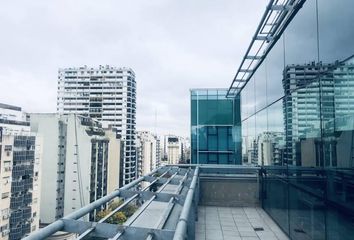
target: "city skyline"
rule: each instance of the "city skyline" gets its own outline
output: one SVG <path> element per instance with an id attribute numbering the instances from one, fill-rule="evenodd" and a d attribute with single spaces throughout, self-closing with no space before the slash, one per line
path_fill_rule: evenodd
<path id="1" fill-rule="evenodd" d="M 43 0 L 21 4 L 16 1 L 4 4 L 0 11 L 0 26 L 3 30 L 0 64 L 1 95 L 0 102 L 0 240 L 81 239 L 226 240 L 234 239 L 275 240 L 350 240 L 354 234 L 354 56 L 353 0 L 316 0 L 186 1 L 159 0 L 124 2 L 109 0 L 103 2 L 58 0 L 48 3 Z"/>
<path id="2" fill-rule="evenodd" d="M 225 1 L 221 4 L 210 1 L 177 2 L 165 1 L 117 3 L 110 0 L 107 4 L 83 2 L 74 3 L 62 1 L 53 2 L 49 5 L 44 0 L 34 3 L 21 3 L 21 8 L 14 2 L 4 3 L 0 11 L 2 18 L 0 26 L 7 39 L 3 39 L 0 48 L 2 55 L 0 62 L 0 80 L 3 84 L 0 101 L 21 107 L 28 112 L 56 112 L 56 86 L 58 69 L 72 66 L 79 67 L 85 66 L 94 67 L 107 64 L 117 67 L 131 67 L 136 72 L 137 90 L 137 130 L 147 130 L 163 134 L 174 134 L 189 137 L 189 89 L 200 87 L 221 87 L 229 83 L 252 33 L 268 1 L 253 0 L 241 5 L 236 2 Z M 15 92 L 21 94 L 21 99 L 15 96 Z M 170 86 L 178 81 L 172 91 Z M 250 23 L 245 25 L 240 19 Z"/>

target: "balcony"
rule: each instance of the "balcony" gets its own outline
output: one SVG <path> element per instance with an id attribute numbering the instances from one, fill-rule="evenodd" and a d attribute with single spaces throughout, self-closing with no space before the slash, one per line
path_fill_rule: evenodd
<path id="1" fill-rule="evenodd" d="M 322 234 L 330 234 L 338 239 L 344 239 L 354 233 L 353 218 L 349 218 L 352 198 L 351 183 L 346 182 L 346 186 L 341 186 L 343 179 L 347 179 L 349 173 L 320 172 L 313 169 L 287 169 L 270 167 L 266 168 L 234 166 L 226 165 L 178 165 L 162 167 L 77 211 L 31 235 L 26 239 L 43 239 L 59 231 L 63 231 L 80 235 L 80 239 L 89 239 L 95 237 L 118 239 L 250 239 L 324 239 Z M 76 221 L 83 216 L 108 203 L 118 197 L 125 202 L 98 222 L 90 222 Z M 113 214 L 123 209 L 126 204 L 139 203 L 137 211 L 122 224 L 117 225 L 105 223 Z M 324 200 L 320 193 L 324 183 L 337 193 L 336 198 Z M 328 225 L 334 218 L 342 220 L 342 225 L 338 227 L 334 224 Z M 324 219 L 325 213 L 330 218 Z M 347 208 L 345 217 L 343 210 Z"/>

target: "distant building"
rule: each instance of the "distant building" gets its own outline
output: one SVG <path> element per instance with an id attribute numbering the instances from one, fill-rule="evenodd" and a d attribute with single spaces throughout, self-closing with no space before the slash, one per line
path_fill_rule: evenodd
<path id="1" fill-rule="evenodd" d="M 285 146 L 285 136 L 283 133 L 279 132 L 264 132 L 259 135 L 258 134 L 257 145 L 258 149 L 257 153 L 258 159 L 258 165 L 262 166 L 273 165 L 282 165 L 283 159 L 283 150 Z"/>
<path id="2" fill-rule="evenodd" d="M 161 140 L 159 136 L 155 136 L 156 142 L 156 167 L 160 167 L 162 163 L 161 164 L 162 158 L 162 153 Z"/>
<path id="3" fill-rule="evenodd" d="M 167 137 L 167 160 L 168 164 L 177 164 L 179 163 L 182 156 L 182 144 L 179 137 L 170 135 L 168 136 Z"/>
<path id="4" fill-rule="evenodd" d="M 285 94 L 283 101 L 284 122 L 286 135 L 286 147 L 284 151 L 284 162 L 291 165 L 308 165 L 309 161 L 302 161 L 302 153 L 300 150 L 301 142 L 310 137 L 316 140 L 318 147 L 317 151 L 318 157 L 318 161 L 312 166 L 336 166 L 328 161 L 333 161 L 333 157 L 326 162 L 322 162 L 324 158 L 319 156 L 329 156 L 334 153 L 330 149 L 320 142 L 327 136 L 332 135 L 333 137 L 338 125 L 340 125 L 342 120 L 347 118 L 354 114 L 354 99 L 352 95 L 354 91 L 354 56 L 342 61 L 329 64 L 315 63 L 299 65 L 289 65 L 284 69 L 283 82 L 283 86 Z M 332 121 L 332 128 L 323 130 L 325 125 Z"/>
<path id="5" fill-rule="evenodd" d="M 240 97 L 232 98 L 233 99 L 226 98 L 227 89 L 191 89 L 191 163 L 210 164 L 241 164 L 241 127 L 240 104 Z"/>
<path id="6" fill-rule="evenodd" d="M 191 148 L 190 143 L 190 138 L 185 138 L 181 137 L 180 139 L 182 147 L 182 152 L 180 162 L 181 163 L 185 164 L 190 163 L 190 152 Z"/>
<path id="7" fill-rule="evenodd" d="M 142 176 L 147 174 L 156 168 L 159 163 L 159 141 L 156 136 L 151 133 L 152 132 L 144 131 L 138 131 L 137 134 L 137 144 L 136 142 L 137 150 L 137 154 L 138 164 L 137 162 L 138 170 L 138 177 Z"/>
<path id="8" fill-rule="evenodd" d="M 100 123 L 89 118 L 72 114 L 61 116 L 54 114 L 31 114 L 31 131 L 35 132 L 43 138 L 42 168 L 41 209 L 40 219 L 42 224 L 48 224 L 106 195 L 119 186 L 120 139 L 116 139 L 115 133 L 103 130 Z M 89 219 L 94 219 L 94 213 L 90 213 Z"/>
<path id="9" fill-rule="evenodd" d="M 123 185 L 128 183 L 135 179 L 136 175 L 136 165 L 135 133 L 136 125 L 136 87 L 135 74 L 133 70 L 129 68 L 117 68 L 109 66 L 101 66 L 97 68 L 90 68 L 85 66 L 78 68 L 67 68 L 59 69 L 58 84 L 57 112 L 62 115 L 74 113 L 78 115 L 86 116 L 97 120 L 101 122 L 103 128 L 111 128 L 115 130 L 117 134 L 117 138 L 122 140 L 124 145 L 122 152 L 124 161 L 121 164 L 120 168 L 122 172 L 120 183 Z"/>
<path id="10" fill-rule="evenodd" d="M 301 166 L 308 167 L 321 166 L 321 157 L 325 159 L 324 164 L 325 167 L 354 168 L 354 116 L 348 116 L 346 117 L 336 118 L 335 120 L 327 122 L 323 127 L 328 131 L 324 131 L 322 138 L 318 137 L 316 132 L 314 133 L 309 131 L 306 136 L 300 138 L 296 145 L 298 153 L 297 157 L 300 158 Z"/>
<path id="11" fill-rule="evenodd" d="M 252 165 L 258 165 L 258 141 L 255 139 L 253 139 L 250 144 L 250 148 L 249 146 L 247 154 L 248 156 L 248 163 Z"/>
<path id="12" fill-rule="evenodd" d="M 249 157 L 249 151 L 251 146 L 252 138 L 248 136 L 243 136 L 242 139 L 242 164 L 246 165 L 250 165 L 251 163 L 251 159 Z"/>
<path id="13" fill-rule="evenodd" d="M 0 189 L 1 198 L 0 205 L 1 214 L 0 223 L 1 239 L 17 240 L 22 238 L 29 233 L 37 230 L 39 226 L 40 202 L 39 196 L 40 186 L 40 173 L 39 173 L 41 161 L 41 139 L 31 133 L 27 116 L 20 107 L 0 103 L 0 176 L 1 180 Z"/>

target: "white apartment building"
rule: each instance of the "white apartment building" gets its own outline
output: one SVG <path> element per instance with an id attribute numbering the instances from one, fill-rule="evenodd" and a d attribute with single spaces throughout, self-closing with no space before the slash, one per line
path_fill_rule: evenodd
<path id="1" fill-rule="evenodd" d="M 119 68 L 108 66 L 100 66 L 96 68 L 85 67 L 76 68 L 67 68 L 59 69 L 58 78 L 57 112 L 64 115 L 74 113 L 96 119 L 102 123 L 103 128 L 112 128 L 116 130 L 117 138 L 121 139 L 124 145 L 122 151 L 124 160 L 121 164 L 122 174 L 120 183 L 123 185 L 128 183 L 135 179 L 136 175 L 136 155 L 135 144 L 136 110 L 136 87 L 135 74 L 133 70 L 129 68 Z"/>
<path id="2" fill-rule="evenodd" d="M 41 211 L 40 220 L 43 225 L 48 224 L 104 196 L 119 186 L 120 139 L 116 139 L 115 133 L 103 130 L 100 123 L 89 118 L 72 114 L 62 116 L 54 114 L 31 114 L 31 131 L 35 132 L 42 137 L 43 141 L 42 177 L 41 202 Z M 89 215 L 90 220 L 94 219 L 95 212 Z"/>
<path id="3" fill-rule="evenodd" d="M 159 163 L 160 153 L 159 139 L 153 134 L 148 131 L 138 131 L 137 134 L 137 144 L 136 142 L 137 147 L 138 169 L 138 177 L 142 176 L 147 174 L 153 170 L 157 167 Z"/>
<path id="4" fill-rule="evenodd" d="M 258 149 L 257 153 L 258 159 L 258 165 L 260 166 L 275 165 L 282 165 L 283 152 L 285 147 L 285 137 L 284 133 L 278 132 L 264 132 L 258 135 L 257 144 Z"/>
<path id="5" fill-rule="evenodd" d="M 39 227 L 40 201 L 39 197 L 40 187 L 40 174 L 41 152 L 41 139 L 30 132 L 29 122 L 27 120 L 27 115 L 18 107 L 0 103 L 0 193 L 1 197 L 0 204 L 0 239 L 19 240 L 31 232 L 36 231 Z"/>

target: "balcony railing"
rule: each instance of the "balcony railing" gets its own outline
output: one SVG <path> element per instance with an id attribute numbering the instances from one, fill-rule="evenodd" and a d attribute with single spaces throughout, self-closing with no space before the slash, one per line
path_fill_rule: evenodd
<path id="1" fill-rule="evenodd" d="M 338 239 L 344 239 L 354 233 L 353 220 L 353 192 L 352 173 L 344 170 L 318 170 L 309 168 L 259 167 L 250 167 L 223 165 L 173 165 L 162 167 L 145 176 L 140 178 L 102 198 L 30 235 L 26 239 L 44 239 L 59 231 L 77 234 L 79 240 L 88 237 L 99 237 L 113 239 L 194 239 L 199 232 L 208 211 L 219 211 L 219 215 L 225 213 L 225 219 L 233 215 L 226 216 L 228 211 L 232 212 L 234 217 L 239 217 L 240 212 L 250 214 L 248 230 L 244 231 L 246 227 L 239 224 L 240 219 L 235 219 L 238 229 L 233 232 L 237 236 L 244 234 L 253 234 L 260 239 L 271 234 L 279 234 L 287 239 L 286 235 L 292 239 L 324 239 L 322 234 L 330 234 Z M 95 222 L 83 221 L 84 216 L 110 204 L 116 198 L 123 200 L 123 204 L 114 209 L 106 216 Z M 112 216 L 134 202 L 138 208 L 124 223 L 117 224 L 107 223 Z M 252 213 L 262 211 L 258 209 L 263 209 L 271 218 L 277 225 L 278 231 L 267 225 L 257 226 L 258 223 L 252 222 Z M 204 228 L 204 236 L 212 233 Z M 220 223 L 223 227 L 223 217 L 220 215 Z M 333 193 L 333 197 L 327 198 L 329 192 Z M 212 206 L 206 208 L 197 206 Z M 336 223 L 341 222 L 340 227 Z"/>

